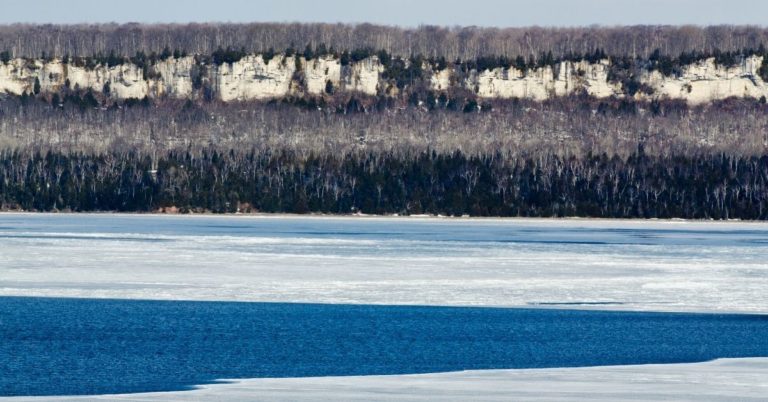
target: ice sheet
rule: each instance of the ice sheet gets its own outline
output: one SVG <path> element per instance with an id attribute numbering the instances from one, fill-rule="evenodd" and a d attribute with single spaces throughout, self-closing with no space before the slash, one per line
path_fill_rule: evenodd
<path id="1" fill-rule="evenodd" d="M 704 363 L 525 370 L 490 370 L 420 375 L 265 379 L 236 381 L 230 384 L 217 384 L 186 392 L 159 393 L 63 398 L 9 398 L 13 402 L 54 400 L 63 401 L 109 400 L 132 401 L 193 401 L 197 400 L 234 401 L 354 401 L 423 400 L 464 401 L 472 400 L 495 401 L 523 400 L 530 401 L 628 401 L 651 400 L 700 401 L 764 401 L 768 392 L 768 359 L 725 359 Z"/>
<path id="2" fill-rule="evenodd" d="M 485 306 L 527 306 L 672 311 L 768 312 L 768 224 L 727 222 L 547 220 L 479 220 L 382 218 L 190 217 L 100 215 L 0 214 L 0 295 L 170 299 Z"/>

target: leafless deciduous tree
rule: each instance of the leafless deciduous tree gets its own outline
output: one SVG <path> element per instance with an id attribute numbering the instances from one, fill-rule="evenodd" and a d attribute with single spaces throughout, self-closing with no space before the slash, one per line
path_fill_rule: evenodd
<path id="1" fill-rule="evenodd" d="M 159 53 L 166 49 L 198 54 L 210 54 L 218 48 L 244 49 L 249 52 L 264 52 L 271 48 L 278 50 L 293 49 L 301 51 L 308 45 L 313 49 L 323 48 L 339 51 L 369 48 L 404 57 L 415 55 L 453 60 L 466 60 L 484 56 L 495 56 L 536 58 L 549 52 L 557 58 L 591 53 L 598 49 L 611 56 L 648 58 L 657 48 L 662 54 L 675 57 L 684 52 L 712 53 L 717 50 L 725 52 L 756 48 L 768 42 L 768 29 L 751 26 L 651 26 L 552 28 L 495 28 L 423 26 L 413 29 L 367 24 L 325 24 L 279 23 L 211 24 L 156 24 L 35 25 L 19 24 L 0 26 L 0 51 L 6 51 L 14 57 L 66 56 L 92 56 L 112 52 L 129 58 L 138 52 Z"/>
<path id="2" fill-rule="evenodd" d="M 408 156 L 428 151 L 448 155 L 458 150 L 467 155 L 498 155 L 509 157 L 547 153 L 578 156 L 588 154 L 629 155 L 642 143 L 646 153 L 659 155 L 721 153 L 754 156 L 768 153 L 768 106 L 752 100 L 734 99 L 693 107 L 674 101 L 650 102 L 630 102 L 615 99 L 601 100 L 584 97 L 564 97 L 541 103 L 530 101 L 497 101 L 491 111 L 469 113 L 444 109 L 429 110 L 414 106 L 342 114 L 333 109 L 306 109 L 290 105 L 247 102 L 226 104 L 217 102 L 195 104 L 179 101 L 159 101 L 148 106 L 79 108 L 67 103 L 63 108 L 36 100 L 23 105 L 17 97 L 0 102 L 0 148 L 25 151 L 51 149 L 62 152 L 103 153 L 114 150 L 136 151 L 146 153 L 179 149 L 189 150 L 217 148 L 224 151 L 232 149 L 284 150 L 304 155 L 339 155 L 369 153 Z"/>

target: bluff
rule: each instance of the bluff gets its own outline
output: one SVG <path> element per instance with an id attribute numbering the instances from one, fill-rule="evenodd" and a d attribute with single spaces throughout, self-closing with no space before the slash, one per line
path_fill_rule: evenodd
<path id="1" fill-rule="evenodd" d="M 277 55 L 249 54 L 227 62 L 211 62 L 209 58 L 195 56 L 169 57 L 146 62 L 141 65 L 128 59 L 110 63 L 89 61 L 82 59 L 32 59 L 16 58 L 0 63 L 0 92 L 16 95 L 39 93 L 57 93 L 66 90 L 94 91 L 113 99 L 168 98 L 193 99 L 205 96 L 227 102 L 338 94 L 355 94 L 396 97 L 417 82 L 429 90 L 439 92 L 467 91 L 479 99 L 506 99 L 515 98 L 541 100 L 574 94 L 586 94 L 597 98 L 678 99 L 694 105 L 732 97 L 760 99 L 768 95 L 768 87 L 760 74 L 765 58 L 760 55 L 743 56 L 736 62 L 722 65 L 713 57 L 699 59 L 671 71 L 662 72 L 648 63 L 638 63 L 630 69 L 616 65 L 610 58 L 595 60 L 566 60 L 533 67 L 502 66 L 468 68 L 464 65 L 407 59 L 382 60 L 376 55 L 357 60 L 348 60 L 332 55 L 319 56 L 310 59 L 297 55 Z M 398 79 L 398 75 L 410 75 L 411 80 L 405 85 Z"/>

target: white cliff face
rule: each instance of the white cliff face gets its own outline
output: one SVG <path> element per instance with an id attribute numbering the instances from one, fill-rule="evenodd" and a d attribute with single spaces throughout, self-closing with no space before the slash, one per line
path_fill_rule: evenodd
<path id="1" fill-rule="evenodd" d="M 60 59 L 55 59 L 47 63 L 42 64 L 39 76 L 38 76 L 41 86 L 41 91 L 46 92 L 54 92 L 59 91 L 65 81 L 66 72 L 65 69 L 65 65 Z"/>
<path id="2" fill-rule="evenodd" d="M 500 68 L 480 72 L 468 79 L 464 84 L 470 89 L 474 89 L 481 98 L 523 98 L 543 100 L 553 96 L 563 96 L 582 91 L 598 98 L 624 95 L 619 84 L 607 81 L 610 63 L 607 59 L 597 63 L 581 62 L 562 62 L 554 69 L 548 66 L 524 72 L 514 68 L 506 69 Z M 653 89 L 653 94 L 638 97 L 655 99 L 664 98 L 684 100 L 692 104 L 698 104 L 733 97 L 759 98 L 768 95 L 768 87 L 759 76 L 758 71 L 763 61 L 762 57 L 752 56 L 745 59 L 740 65 L 729 67 L 716 65 L 713 57 L 684 67 L 680 76 L 665 76 L 657 71 L 646 71 L 639 80 Z M 440 78 L 433 78 L 433 88 L 440 86 Z"/>
<path id="3" fill-rule="evenodd" d="M 171 58 L 161 61 L 153 66 L 154 71 L 161 77 L 151 84 L 157 96 L 168 96 L 178 98 L 190 97 L 193 91 L 192 74 L 192 69 L 195 62 L 194 57 L 190 56 L 177 59 Z"/>
<path id="4" fill-rule="evenodd" d="M 451 88 L 452 84 L 451 80 L 453 76 L 453 69 L 448 68 L 446 69 L 437 71 L 432 73 L 430 77 L 430 85 L 433 90 L 440 91 L 447 90 Z"/>
<path id="5" fill-rule="evenodd" d="M 560 78 L 560 81 L 564 81 L 571 82 L 573 86 L 568 93 L 578 90 L 584 90 L 589 95 L 599 98 L 609 97 L 621 94 L 621 88 L 620 84 L 609 82 L 608 78 L 610 66 L 610 61 L 605 59 L 593 64 L 583 60 L 575 63 L 567 62 L 568 68 L 565 69 L 571 76 Z"/>
<path id="6" fill-rule="evenodd" d="M 69 64 L 65 66 L 66 78 L 69 82 L 70 88 L 77 89 L 90 89 L 98 91 L 102 90 L 104 82 L 101 80 L 102 72 L 98 67 L 93 69 Z"/>
<path id="7" fill-rule="evenodd" d="M 709 101 L 731 97 L 741 97 L 758 98 L 768 95 L 768 89 L 758 73 L 763 60 L 761 56 L 752 56 L 744 59 L 740 65 L 729 67 L 716 65 L 713 57 L 684 67 L 679 77 L 667 77 L 657 71 L 647 72 L 640 80 L 654 89 L 652 97 L 657 98 L 664 97 L 674 99 L 683 99 L 692 104 L 704 103 Z"/>
<path id="8" fill-rule="evenodd" d="M 89 89 L 95 92 L 104 91 L 108 84 L 110 97 L 121 99 L 132 98 L 142 98 L 149 95 L 149 84 L 144 78 L 142 70 L 135 65 L 128 63 L 115 66 L 108 66 L 98 65 L 94 69 L 68 64 L 61 67 L 62 73 L 58 81 L 49 83 L 51 89 L 61 88 L 68 79 L 70 88 L 77 89 Z"/>
<path id="9" fill-rule="evenodd" d="M 194 96 L 193 71 L 196 67 L 194 56 L 157 61 L 147 69 L 152 74 L 146 78 L 142 69 L 130 63 L 113 66 L 84 67 L 54 59 L 49 61 L 14 59 L 7 63 L 0 63 L 0 91 L 17 95 L 34 92 L 36 79 L 43 94 L 61 91 L 68 81 L 71 89 L 88 89 L 101 93 L 108 87 L 110 97 L 116 99 L 154 97 L 188 98 Z M 625 96 L 620 84 L 608 81 L 610 60 L 602 60 L 596 63 L 568 61 L 527 71 L 499 68 L 463 75 L 452 67 L 437 71 L 425 65 L 426 77 L 433 91 L 445 91 L 460 85 L 483 98 L 523 98 L 540 100 L 577 93 L 585 93 L 598 98 Z M 757 74 L 764 58 L 751 55 L 738 65 L 730 67 L 715 64 L 714 59 L 706 59 L 684 67 L 678 76 L 665 76 L 657 71 L 645 71 L 638 76 L 639 81 L 653 89 L 653 94 L 637 94 L 638 98 L 655 99 L 660 98 L 681 99 L 694 104 L 732 97 L 760 98 L 768 95 L 768 86 Z M 224 101 L 272 99 L 301 93 L 296 74 L 297 63 L 294 57 L 276 56 L 266 63 L 261 55 L 251 55 L 231 64 L 227 63 L 205 69 L 204 81 L 212 83 L 215 95 Z M 307 94 L 319 95 L 324 94 L 328 81 L 336 91 L 361 93 L 372 96 L 385 92 L 386 83 L 381 77 L 384 68 L 376 56 L 343 66 L 339 60 L 329 56 L 300 61 Z"/>
<path id="10" fill-rule="evenodd" d="M 0 63 L 0 91 L 18 95 L 20 95 L 25 92 L 33 91 L 34 79 L 38 74 L 40 68 L 40 64 L 32 62 L 32 63 L 22 59 L 13 59 L 8 64 Z"/>
<path id="11" fill-rule="evenodd" d="M 554 94 L 554 81 L 551 67 L 550 66 L 530 71 L 526 73 L 515 68 L 511 68 L 507 69 L 501 68 L 479 72 L 474 79 L 470 78 L 467 83 L 470 87 L 474 84 L 477 95 L 484 98 L 527 98 L 537 100 L 543 100 L 548 98 Z"/>
<path id="12" fill-rule="evenodd" d="M 567 61 L 559 63 L 556 67 L 546 66 L 524 72 L 513 67 L 508 69 L 500 68 L 482 71 L 475 76 L 469 78 L 465 84 L 470 89 L 474 89 L 479 97 L 490 98 L 524 98 L 538 100 L 544 100 L 554 96 L 563 96 L 582 91 L 590 95 L 598 97 L 607 97 L 617 95 L 619 91 L 617 87 L 608 82 L 608 70 L 610 65 L 607 59 L 594 64 L 585 61 L 575 62 Z"/>
<path id="13" fill-rule="evenodd" d="M 295 61 L 293 57 L 275 56 L 266 64 L 261 55 L 256 56 L 247 56 L 234 63 L 225 63 L 217 67 L 215 80 L 217 93 L 223 101 L 261 99 L 276 98 L 288 95 L 295 70 Z"/>
<path id="14" fill-rule="evenodd" d="M 373 56 L 358 62 L 350 64 L 346 69 L 347 70 L 344 79 L 344 91 L 360 92 L 369 95 L 377 95 L 379 87 L 380 75 L 385 69 L 376 56 Z"/>
<path id="15" fill-rule="evenodd" d="M 120 99 L 133 98 L 142 98 L 149 95 L 149 83 L 144 78 L 142 70 L 135 65 L 129 63 L 111 67 L 102 70 L 101 81 L 109 82 L 110 90 L 110 96 Z M 94 90 L 98 89 L 99 82 L 96 82 L 97 87 Z M 102 90 L 105 84 L 101 84 Z"/>
<path id="16" fill-rule="evenodd" d="M 303 62 L 307 91 L 312 94 L 320 94 L 324 93 L 328 82 L 330 82 L 334 89 L 338 89 L 341 79 L 341 65 L 340 61 L 331 57 L 321 57 L 316 59 L 305 61 Z"/>

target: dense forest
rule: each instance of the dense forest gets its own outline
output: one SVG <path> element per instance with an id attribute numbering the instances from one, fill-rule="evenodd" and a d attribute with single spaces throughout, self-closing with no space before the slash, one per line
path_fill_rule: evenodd
<path id="1" fill-rule="evenodd" d="M 204 150 L 200 153 L 170 151 L 154 157 L 133 153 L 77 154 L 0 152 L 0 206 L 42 211 L 60 210 L 75 211 L 109 210 L 114 211 L 160 211 L 180 208 L 180 212 L 288 212 L 434 214 L 450 215 L 551 217 L 574 216 L 629 218 L 768 219 L 768 157 L 739 157 L 715 155 L 661 157 L 646 155 L 641 147 L 626 158 L 590 154 L 580 158 L 543 154 L 536 158 L 506 158 L 496 155 L 469 157 L 457 151 L 452 154 L 426 152 L 407 158 L 369 153 L 353 156 L 316 155 L 300 156 L 289 152 L 228 151 Z"/>
<path id="2" fill-rule="evenodd" d="M 764 99 L 727 99 L 694 106 L 678 100 L 637 100 L 630 97 L 594 98 L 581 93 L 540 101 L 521 99 L 481 99 L 469 91 L 435 92 L 422 83 L 411 65 L 390 66 L 394 79 L 408 79 L 400 96 L 326 93 L 319 96 L 225 103 L 207 96 L 190 99 L 112 99 L 100 92 L 67 88 L 59 93 L 0 94 L 0 210 L 62 211 L 376 213 L 494 216 L 578 216 L 636 218 L 768 219 L 768 107 Z M 332 52 L 345 57 L 362 58 L 375 53 L 390 64 L 389 56 L 455 60 L 470 69 L 502 63 L 545 63 L 579 54 L 623 60 L 642 58 L 662 70 L 705 54 L 716 55 L 722 63 L 749 50 L 764 55 L 768 30 L 752 27 L 702 27 L 534 28 L 497 29 L 424 27 L 409 29 L 367 25 L 287 24 L 197 24 L 189 25 L 0 26 L 1 57 L 83 57 L 119 61 L 142 54 L 158 57 L 189 53 L 205 56 L 209 62 L 225 63 L 248 52 Z"/>
<path id="3" fill-rule="evenodd" d="M 273 49 L 332 49 L 339 52 L 360 49 L 383 50 L 393 55 L 406 58 L 417 55 L 427 58 L 444 58 L 449 61 L 472 60 L 482 57 L 530 58 L 550 54 L 555 58 L 564 58 L 569 55 L 591 54 L 600 48 L 608 57 L 627 57 L 648 59 L 657 49 L 660 55 L 676 57 L 685 53 L 699 53 L 706 54 L 736 52 L 746 49 L 755 49 L 768 42 L 768 29 L 754 26 L 632 26 L 628 27 L 520 28 L 496 28 L 423 26 L 416 28 L 405 28 L 367 24 L 250 23 L 246 24 L 177 24 L 155 25 L 127 24 L 63 25 L 28 25 L 20 24 L 0 26 L 0 51 L 8 51 L 11 57 L 82 57 L 113 54 L 130 58 L 138 53 L 161 54 L 165 48 L 191 54 L 211 54 L 218 49 L 241 49 L 250 53 L 263 53 Z"/>
<path id="4" fill-rule="evenodd" d="M 113 108 L 54 107 L 37 99 L 24 104 L 13 98 L 0 103 L 0 208 L 8 210 L 69 211 L 294 212 L 536 216 L 657 217 L 767 219 L 768 210 L 768 106 L 749 100 L 732 100 L 693 108 L 679 102 L 647 102 L 601 101 L 583 97 L 568 97 L 548 102 L 497 101 L 486 110 L 432 110 L 415 106 L 392 110 L 326 112 L 283 104 L 240 103 L 235 107 L 219 103 L 196 105 L 188 103 L 137 105 Z"/>

